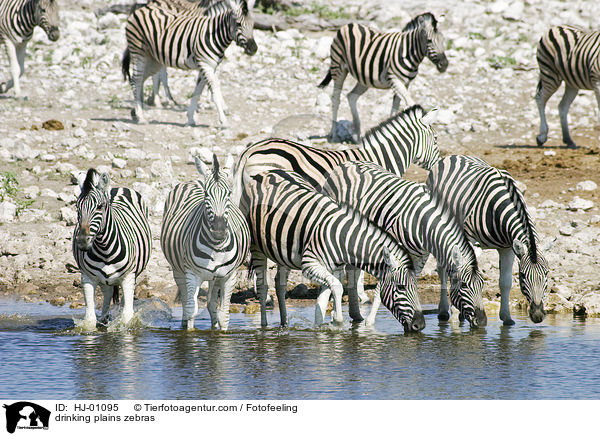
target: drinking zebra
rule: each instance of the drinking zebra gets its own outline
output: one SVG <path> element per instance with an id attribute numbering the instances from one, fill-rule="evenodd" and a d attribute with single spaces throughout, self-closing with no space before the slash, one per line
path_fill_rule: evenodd
<path id="1" fill-rule="evenodd" d="M 540 71 L 540 77 L 537 88 L 536 99 L 540 116 L 540 132 L 536 138 L 539 147 L 547 141 L 548 127 L 545 114 L 545 107 L 548 100 L 556 91 L 564 80 L 565 83 L 565 92 L 559 104 L 559 113 L 562 131 L 562 140 L 569 148 L 577 147 L 569 134 L 567 115 L 571 104 L 577 95 L 579 90 L 594 90 L 597 102 L 600 118 L 600 31 L 586 31 L 572 26 L 556 26 L 549 29 L 539 42 L 537 49 L 537 59 Z"/>
<path id="2" fill-rule="evenodd" d="M 270 139 L 251 144 L 239 157 L 234 175 L 234 197 L 238 202 L 244 186 L 250 182 L 252 176 L 274 169 L 283 169 L 297 172 L 315 189 L 320 190 L 331 170 L 343 162 L 353 160 L 374 162 L 397 175 L 403 175 L 411 163 L 416 163 L 426 169 L 434 165 L 440 158 L 435 131 L 430 127 L 437 117 L 437 110 L 426 113 L 418 104 L 392 116 L 366 133 L 358 147 L 344 150 L 325 150 L 282 139 Z"/>
<path id="3" fill-rule="evenodd" d="M 378 226 L 385 230 L 408 251 L 415 266 L 415 273 L 419 275 L 430 253 L 438 260 L 438 264 L 450 272 L 451 284 L 450 294 L 452 302 L 460 311 L 463 316 L 473 327 L 484 326 L 487 322 L 482 299 L 483 277 L 478 268 L 475 254 L 464 233 L 462 226 L 440 200 L 431 195 L 425 185 L 405 180 L 383 169 L 376 164 L 364 162 L 345 162 L 331 172 L 323 188 L 323 192 L 337 202 L 349 205 Z M 449 308 L 447 304 L 447 288 L 442 289 L 443 302 L 439 309 L 439 319 L 449 320 Z M 373 324 L 378 305 L 376 299 L 366 323 Z M 349 291 L 349 298 L 354 294 Z"/>
<path id="4" fill-rule="evenodd" d="M 227 172 L 220 169 L 217 157 L 213 155 L 213 170 L 211 175 L 202 162 L 196 157 L 196 168 L 204 179 L 196 182 L 180 183 L 170 192 L 166 200 L 161 229 L 161 246 L 167 260 L 172 268 L 174 278 L 178 288 L 178 298 L 182 300 L 183 309 L 182 328 L 194 329 L 194 319 L 198 310 L 197 297 L 200 285 L 205 281 L 209 281 L 208 309 L 211 319 L 212 328 L 220 327 L 223 331 L 228 328 L 230 298 L 236 283 L 238 268 L 247 257 L 250 241 L 248 226 L 238 207 L 229 200 L 231 192 L 227 180 Z M 217 312 L 218 300 L 220 300 L 220 306 Z"/>
<path id="5" fill-rule="evenodd" d="M 123 289 L 122 316 L 123 322 L 128 323 L 133 315 L 133 302 L 136 279 L 142 273 L 148 262 L 151 250 L 151 235 L 148 220 L 148 209 L 140 194 L 129 188 L 110 188 L 109 174 L 96 172 L 92 167 L 80 183 L 81 193 L 77 201 L 78 222 L 75 228 L 73 238 L 73 255 L 81 273 L 81 279 L 86 307 L 84 322 L 84 329 L 95 329 L 96 323 L 94 292 L 97 286 L 101 286 L 103 297 L 101 320 L 106 322 L 112 298 L 116 303 L 119 299 L 118 286 Z"/>
<path id="6" fill-rule="evenodd" d="M 444 50 L 444 38 L 438 30 L 437 21 L 432 13 L 424 13 L 412 19 L 401 32 L 380 33 L 358 23 L 351 23 L 340 28 L 336 34 L 331 46 L 331 65 L 325 78 L 318 86 L 323 89 L 333 78 L 334 86 L 332 97 L 332 126 L 330 136 L 332 141 L 338 140 L 335 129 L 343 84 L 349 71 L 358 82 L 348 95 L 348 102 L 352 113 L 355 139 L 357 143 L 360 136 L 360 122 L 357 107 L 358 98 L 369 88 L 392 89 L 394 93 L 392 108 L 392 114 L 398 110 L 401 96 L 408 107 L 415 104 L 407 90 L 409 84 L 416 77 L 419 65 L 426 56 L 435 64 L 439 72 L 444 72 L 449 65 Z"/>
<path id="7" fill-rule="evenodd" d="M 126 27 L 127 46 L 122 59 L 122 69 L 125 79 L 129 78 L 134 92 L 135 107 L 131 110 L 134 121 L 145 122 L 142 106 L 143 84 L 147 77 L 156 73 L 164 66 L 186 69 L 199 69 L 199 74 L 187 113 L 189 125 L 195 125 L 194 119 L 198 98 L 207 83 L 219 114 L 219 120 L 222 125 L 227 124 L 219 81 L 216 75 L 216 69 L 223 59 L 226 48 L 235 40 L 236 44 L 244 48 L 246 54 L 254 55 L 258 49 L 253 37 L 253 22 L 250 13 L 250 5 L 244 0 L 226 0 L 230 7 L 228 11 L 208 18 L 195 9 L 173 11 L 149 6 L 137 9 L 129 16 Z M 133 72 L 128 71 L 133 62 Z"/>
<path id="8" fill-rule="evenodd" d="M 469 156 L 447 156 L 432 168 L 426 183 L 429 189 L 441 196 L 446 204 L 463 224 L 467 237 L 485 249 L 497 249 L 499 256 L 501 302 L 500 317 L 505 325 L 513 325 L 509 307 L 509 295 L 512 283 L 512 268 L 515 256 L 518 258 L 520 287 L 529 304 L 529 316 L 533 322 L 538 323 L 544 319 L 543 298 L 547 290 L 549 266 L 538 245 L 536 229 L 526 207 L 525 201 L 513 178 L 505 171 L 494 168 L 481 159 Z M 445 279 L 441 277 L 443 284 Z"/>
<path id="9" fill-rule="evenodd" d="M 21 96 L 20 78 L 24 73 L 24 63 L 26 52 L 26 46 L 32 36 L 35 27 L 40 26 L 45 32 L 51 41 L 57 41 L 60 35 L 59 28 L 59 8 L 56 0 L 3 0 L 0 4 L 0 43 L 4 44 L 10 65 L 11 79 L 0 84 L 0 94 L 5 93 L 14 86 L 16 98 Z"/>
<path id="10" fill-rule="evenodd" d="M 402 324 L 406 331 L 418 331 L 424 327 L 424 319 L 416 291 L 416 279 L 409 256 L 388 234 L 351 209 L 339 205 L 327 196 L 317 192 L 299 175 L 289 171 L 275 170 L 254 177 L 248 186 L 242 202 L 244 210 L 247 214 L 252 240 L 251 249 L 251 263 L 256 276 L 256 284 L 261 306 L 261 326 L 267 326 L 265 305 L 267 294 L 265 277 L 268 258 L 289 269 L 300 269 L 305 277 L 326 288 L 318 298 L 315 313 L 315 321 L 317 325 L 323 322 L 326 304 L 332 291 L 334 296 L 334 322 L 341 323 L 343 319 L 341 309 L 342 288 L 340 277 L 343 265 L 350 265 L 367 271 L 378 278 L 384 304 Z M 282 325 L 286 325 L 285 292 L 277 293 Z"/>

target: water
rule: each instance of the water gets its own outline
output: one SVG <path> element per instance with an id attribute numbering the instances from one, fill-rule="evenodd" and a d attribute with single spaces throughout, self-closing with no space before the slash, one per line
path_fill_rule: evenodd
<path id="1" fill-rule="evenodd" d="M 345 326 L 341 328 L 325 327 L 316 330 L 312 325 L 314 307 L 289 308 L 291 329 L 278 329 L 278 312 L 270 312 L 269 319 L 274 326 L 264 330 L 259 329 L 259 315 L 232 314 L 229 332 L 202 330 L 186 332 L 180 330 L 181 308 L 174 308 L 172 318 L 169 311 L 155 305 L 136 309 L 144 325 L 127 331 L 80 334 L 74 326 L 74 318 L 83 318 L 83 311 L 44 305 L 0 301 L 0 398 L 29 399 L 434 399 L 600 399 L 600 320 L 549 315 L 541 325 L 534 325 L 524 316 L 515 316 L 516 326 L 504 328 L 494 314 L 489 317 L 490 326 L 474 331 L 454 323 L 440 325 L 435 315 L 426 315 L 427 328 L 420 334 L 405 335 L 389 312 L 383 309 L 378 314 L 375 330 Z M 205 310 L 196 321 L 197 328 L 208 328 L 208 315 Z"/>

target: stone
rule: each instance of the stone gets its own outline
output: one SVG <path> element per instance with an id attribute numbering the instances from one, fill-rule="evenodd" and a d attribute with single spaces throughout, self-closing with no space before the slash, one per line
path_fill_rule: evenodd
<path id="1" fill-rule="evenodd" d="M 4 201 L 0 203 L 0 222 L 7 222 L 12 221 L 16 218 L 17 205 L 9 201 Z"/>
<path id="2" fill-rule="evenodd" d="M 568 225 L 567 226 L 563 226 L 559 228 L 559 233 L 564 236 L 572 236 L 574 231 L 572 226 Z"/>
<path id="3" fill-rule="evenodd" d="M 52 198 L 58 198 L 58 194 L 53 190 L 49 188 L 45 188 L 41 190 L 41 194 L 39 195 Z"/>
<path id="4" fill-rule="evenodd" d="M 40 189 L 38 186 L 32 185 L 27 187 L 23 189 L 23 195 L 28 199 L 33 199 L 40 195 Z"/>
<path id="5" fill-rule="evenodd" d="M 60 210 L 60 217 L 61 221 L 65 222 L 67 226 L 71 226 L 77 224 L 77 214 L 72 208 L 68 207 L 62 207 Z"/>
<path id="6" fill-rule="evenodd" d="M 331 36 L 322 36 L 318 41 L 314 51 L 315 56 L 319 59 L 324 60 L 330 58 L 330 49 L 333 39 Z"/>
<path id="7" fill-rule="evenodd" d="M 589 181 L 584 181 L 580 182 L 576 185 L 576 189 L 578 190 L 587 191 L 592 191 L 596 190 L 598 186 L 595 182 L 588 180 Z"/>
<path id="8" fill-rule="evenodd" d="M 50 119 L 50 120 L 45 121 L 42 123 L 42 127 L 47 130 L 57 131 L 58 130 L 64 130 L 64 126 L 62 122 L 58 120 L 54 119 Z"/>
<path id="9" fill-rule="evenodd" d="M 583 199 L 577 196 L 575 196 L 571 202 L 569 202 L 568 206 L 568 210 L 574 211 L 581 210 L 585 211 L 590 209 L 594 207 L 594 203 L 593 202 L 589 200 Z"/>
<path id="10" fill-rule="evenodd" d="M 143 150 L 135 148 L 131 148 L 124 151 L 124 157 L 127 159 L 139 160 L 142 160 L 146 158 L 146 154 Z"/>
<path id="11" fill-rule="evenodd" d="M 119 158 L 114 158 L 112 162 L 112 166 L 115 168 L 122 169 L 127 165 L 127 161 L 123 159 Z"/>

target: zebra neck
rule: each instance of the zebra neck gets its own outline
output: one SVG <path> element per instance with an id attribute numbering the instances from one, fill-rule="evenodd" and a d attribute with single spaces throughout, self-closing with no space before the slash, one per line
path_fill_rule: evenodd
<path id="1" fill-rule="evenodd" d="M 95 243 L 100 249 L 105 248 L 111 245 L 111 243 L 116 236 L 113 231 L 114 223 L 114 218 L 112 209 L 109 205 L 106 209 L 102 222 L 101 226 L 98 231 L 96 235 Z"/>
<path id="2" fill-rule="evenodd" d="M 233 12 L 229 10 L 225 13 L 217 15 L 213 18 L 215 26 L 214 29 L 216 37 L 212 41 L 213 46 L 220 55 L 220 57 L 223 57 L 226 49 L 235 38 L 236 27 L 235 24 L 235 18 Z"/>
<path id="3" fill-rule="evenodd" d="M 214 239 L 209 229 L 209 223 L 205 215 L 203 207 L 200 207 L 196 214 L 196 216 L 192 223 L 192 227 L 191 242 L 194 247 L 208 247 L 217 251 L 222 248 L 228 245 L 231 235 L 229 228 L 229 222 L 228 224 L 225 238 L 220 241 Z"/>
<path id="4" fill-rule="evenodd" d="M 39 24 L 34 21 L 35 14 L 34 13 L 35 8 L 40 0 L 28 0 L 23 3 L 21 8 L 16 10 L 16 17 L 15 17 L 17 26 L 20 31 L 21 35 L 28 37 L 32 35 L 34 27 Z"/>
<path id="5" fill-rule="evenodd" d="M 401 41 L 402 50 L 396 50 L 396 61 L 403 69 L 415 71 L 417 70 L 419 65 L 425 57 L 427 52 L 427 44 L 426 33 L 421 29 L 418 28 L 403 34 Z"/>

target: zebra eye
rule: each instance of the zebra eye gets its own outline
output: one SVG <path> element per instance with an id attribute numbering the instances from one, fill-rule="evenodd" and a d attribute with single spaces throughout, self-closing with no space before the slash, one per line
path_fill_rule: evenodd
<path id="1" fill-rule="evenodd" d="M 96 210 L 101 210 L 103 206 L 102 204 L 98 204 L 96 207 Z"/>

